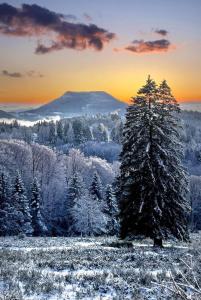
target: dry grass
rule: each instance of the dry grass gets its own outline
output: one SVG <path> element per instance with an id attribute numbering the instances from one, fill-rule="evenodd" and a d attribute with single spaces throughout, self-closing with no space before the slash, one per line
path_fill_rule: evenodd
<path id="1" fill-rule="evenodd" d="M 0 300 L 31 300 L 56 299 L 60 300 L 67 299 L 139 299 L 161 300 L 166 299 L 201 299 L 199 293 L 199 282 L 201 282 L 201 235 L 193 235 L 191 244 L 167 244 L 164 250 L 154 250 L 149 241 L 133 242 L 134 248 L 126 247 L 110 247 L 116 240 L 108 238 L 89 239 L 67 238 L 0 238 Z"/>

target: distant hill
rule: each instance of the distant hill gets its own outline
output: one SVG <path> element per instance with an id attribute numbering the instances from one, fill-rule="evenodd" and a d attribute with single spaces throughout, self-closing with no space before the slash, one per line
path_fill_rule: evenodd
<path id="1" fill-rule="evenodd" d="M 36 109 L 29 110 L 21 113 L 18 115 L 23 118 L 37 118 L 54 116 L 69 117 L 87 115 L 92 115 L 100 113 L 100 114 L 104 114 L 116 111 L 124 112 L 127 105 L 124 103 L 113 97 L 109 94 L 105 92 L 99 91 L 94 92 L 66 92 L 64 95 L 57 99 Z"/>
<path id="2" fill-rule="evenodd" d="M 15 117 L 10 113 L 6 112 L 2 110 L 0 110 L 0 119 L 12 119 Z"/>

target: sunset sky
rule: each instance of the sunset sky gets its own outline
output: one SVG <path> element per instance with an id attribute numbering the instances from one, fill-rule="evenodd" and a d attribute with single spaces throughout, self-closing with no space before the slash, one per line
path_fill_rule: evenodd
<path id="1" fill-rule="evenodd" d="M 59 97 L 66 91 L 106 91 L 121 100 L 128 101 L 137 91 L 149 74 L 158 82 L 166 78 L 176 98 L 180 101 L 201 101 L 201 0 L 195 0 L 72 0 L 60 0 L 20 1 L 14 0 L 12 1 L 0 1 L 0 103 L 9 103 L 39 105 Z"/>

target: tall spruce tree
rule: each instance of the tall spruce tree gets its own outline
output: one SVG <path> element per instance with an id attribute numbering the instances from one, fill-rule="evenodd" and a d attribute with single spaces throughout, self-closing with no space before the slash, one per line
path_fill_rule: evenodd
<path id="1" fill-rule="evenodd" d="M 67 194 L 66 214 L 68 216 L 66 216 L 68 232 L 71 236 L 72 235 L 75 233 L 74 222 L 74 217 L 72 213 L 74 207 L 77 199 L 79 199 L 82 195 L 84 191 L 84 183 L 82 177 L 76 172 L 75 171 L 68 185 Z"/>
<path id="2" fill-rule="evenodd" d="M 119 212 L 118 209 L 117 200 L 115 194 L 111 185 L 107 185 L 106 187 L 104 203 L 105 208 L 104 211 L 108 218 L 107 226 L 107 230 L 108 234 L 112 235 L 116 235 L 119 231 L 119 227 L 118 216 Z"/>
<path id="3" fill-rule="evenodd" d="M 100 177 L 96 171 L 95 171 L 93 175 L 93 176 L 90 188 L 90 193 L 92 197 L 93 198 L 98 200 L 102 200 L 102 183 Z"/>
<path id="4" fill-rule="evenodd" d="M 33 230 L 33 236 L 40 236 L 44 235 L 47 231 L 44 221 L 41 214 L 40 207 L 41 201 L 41 197 L 40 190 L 37 178 L 34 178 L 31 191 L 30 211 L 31 215 L 31 222 Z"/>
<path id="5" fill-rule="evenodd" d="M 16 235 L 22 232 L 21 228 L 18 222 L 19 216 L 19 215 L 12 202 L 10 198 L 10 186 L 8 177 L 3 173 L 0 176 L 0 236 Z"/>
<path id="6" fill-rule="evenodd" d="M 21 229 L 23 233 L 27 235 L 31 235 L 33 231 L 31 223 L 30 207 L 27 199 L 26 192 L 20 173 L 17 173 L 16 179 L 15 180 L 11 198 L 12 203 L 16 210 L 17 214 L 17 220 L 16 220 Z"/>
<path id="7" fill-rule="evenodd" d="M 64 135 L 64 130 L 62 121 L 58 121 L 57 124 L 56 130 L 58 139 L 60 139 L 62 142 Z"/>
<path id="8" fill-rule="evenodd" d="M 75 119 L 72 124 L 72 126 L 74 134 L 74 142 L 77 146 L 78 145 L 84 142 L 85 138 L 85 137 L 83 133 L 83 122 L 79 119 Z"/>
<path id="9" fill-rule="evenodd" d="M 1 173 L 0 178 L 0 235 L 6 235 L 7 223 L 6 225 L 7 219 L 7 215 L 9 199 L 8 186 L 7 179 L 4 173 Z"/>
<path id="10" fill-rule="evenodd" d="M 48 137 L 50 145 L 55 145 L 56 137 L 56 130 L 55 123 L 52 121 L 51 121 L 48 126 L 49 126 L 49 137 Z"/>
<path id="11" fill-rule="evenodd" d="M 5 174 L 3 173 L 1 173 L 0 178 L 0 209 L 3 210 L 5 208 L 6 204 L 8 201 L 8 188 Z"/>
<path id="12" fill-rule="evenodd" d="M 187 216 L 188 204 L 186 199 L 187 187 L 187 177 L 181 163 L 182 155 L 182 147 L 179 140 L 179 128 L 178 117 L 179 107 L 176 101 L 172 95 L 170 89 L 164 80 L 157 89 L 156 83 L 149 77 L 146 83 L 139 91 L 136 98 L 133 98 L 133 103 L 128 107 L 124 129 L 123 146 L 121 157 L 120 177 L 118 180 L 120 187 L 118 194 L 120 198 L 120 234 L 123 239 L 130 236 L 136 235 L 140 235 L 152 238 L 155 246 L 162 246 L 163 239 L 174 237 L 181 240 L 188 240 L 187 221 Z"/>

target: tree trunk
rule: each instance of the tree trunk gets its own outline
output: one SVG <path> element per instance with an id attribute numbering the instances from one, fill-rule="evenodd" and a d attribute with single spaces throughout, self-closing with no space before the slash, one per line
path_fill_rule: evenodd
<path id="1" fill-rule="evenodd" d="M 163 248 L 163 243 L 162 238 L 154 238 L 154 247 L 158 247 Z"/>

